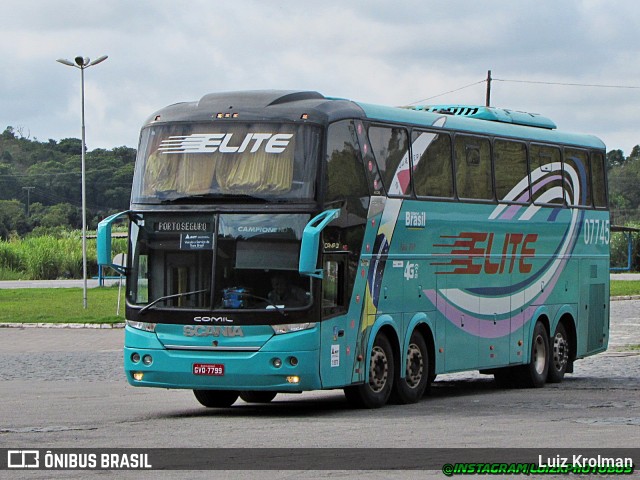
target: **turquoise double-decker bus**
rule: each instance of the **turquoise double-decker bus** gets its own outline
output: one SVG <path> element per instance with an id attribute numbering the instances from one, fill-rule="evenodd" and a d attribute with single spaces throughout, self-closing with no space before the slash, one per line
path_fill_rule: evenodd
<path id="1" fill-rule="evenodd" d="M 125 373 L 132 386 L 190 389 L 205 407 L 230 407 L 239 397 L 248 402 L 269 402 L 279 393 L 341 388 L 353 405 L 374 409 L 389 402 L 417 403 L 438 374 L 470 370 L 493 375 L 499 384 L 535 387 L 562 380 L 578 359 L 606 350 L 609 330 L 609 221 L 604 143 L 592 136 L 563 133 L 548 119 L 535 114 L 485 107 L 454 106 L 385 107 L 328 97 L 309 91 L 251 91 L 209 94 L 197 101 L 172 105 L 152 114 L 142 129 L 129 211 L 104 219 L 98 231 L 99 264 L 110 265 L 110 225 L 123 216 L 129 221 L 129 255 L 121 270 L 126 277 Z"/>

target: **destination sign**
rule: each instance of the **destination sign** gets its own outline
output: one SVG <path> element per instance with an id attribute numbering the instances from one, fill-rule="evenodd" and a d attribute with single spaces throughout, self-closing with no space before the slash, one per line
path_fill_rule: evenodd
<path id="1" fill-rule="evenodd" d="M 212 232 L 212 222 L 197 221 L 159 221 L 155 223 L 155 232 Z"/>

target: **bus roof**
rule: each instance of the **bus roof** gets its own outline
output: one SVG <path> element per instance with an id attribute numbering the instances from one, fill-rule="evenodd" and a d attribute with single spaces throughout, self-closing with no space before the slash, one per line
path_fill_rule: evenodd
<path id="1" fill-rule="evenodd" d="M 552 121 L 540 115 L 504 109 L 474 106 L 452 105 L 400 107 L 383 106 L 357 102 L 345 99 L 327 97 L 315 91 L 283 90 L 258 90 L 252 91 L 223 92 L 207 94 L 198 101 L 173 104 L 151 115 L 145 125 L 166 122 L 206 121 L 229 118 L 238 120 L 259 121 L 275 120 L 282 121 L 297 121 L 304 119 L 310 122 L 323 124 L 347 118 L 359 118 L 391 123 L 399 123 L 431 128 L 438 119 L 447 118 L 443 127 L 433 127 L 457 131 L 525 139 L 542 142 L 556 143 L 603 149 L 606 145 L 599 139 L 590 135 L 576 134 L 558 131 Z"/>
<path id="2" fill-rule="evenodd" d="M 490 135 L 526 139 L 534 141 L 565 144 L 600 149 L 605 149 L 604 143 L 598 138 L 592 135 L 579 134 L 559 131 L 543 125 L 556 125 L 544 117 L 532 114 L 482 107 L 465 107 L 458 105 L 452 108 L 466 108 L 470 110 L 479 109 L 475 115 L 468 115 L 444 112 L 437 106 L 434 110 L 397 107 L 388 107 L 370 104 L 358 103 L 365 113 L 367 118 L 391 122 L 411 124 L 419 126 L 430 126 L 444 116 L 447 120 L 442 128 L 451 130 Z M 534 126 L 523 123 L 528 115 L 532 123 L 540 123 Z"/>
<path id="3" fill-rule="evenodd" d="M 463 105 L 434 105 L 432 106 L 413 106 L 401 107 L 413 110 L 430 112 L 451 115 L 463 116 L 467 118 L 471 118 L 536 127 L 552 129 L 558 128 L 555 123 L 549 119 L 540 115 L 540 114 L 516 111 L 485 106 Z"/>

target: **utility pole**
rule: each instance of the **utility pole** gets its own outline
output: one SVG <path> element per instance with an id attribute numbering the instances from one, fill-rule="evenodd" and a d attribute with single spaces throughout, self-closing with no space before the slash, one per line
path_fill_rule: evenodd
<path id="1" fill-rule="evenodd" d="M 486 83 L 487 81 L 486 94 L 486 107 L 490 107 L 491 87 L 491 83 L 492 79 L 491 74 L 491 70 L 488 70 Z"/>
<path id="2" fill-rule="evenodd" d="M 32 186 L 28 186 L 30 187 L 22 187 L 22 189 L 27 191 L 27 217 L 30 217 L 30 191 L 36 188 Z"/>

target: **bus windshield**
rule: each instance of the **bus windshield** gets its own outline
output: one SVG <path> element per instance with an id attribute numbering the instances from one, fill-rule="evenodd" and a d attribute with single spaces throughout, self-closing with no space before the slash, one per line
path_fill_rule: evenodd
<path id="1" fill-rule="evenodd" d="M 153 213 L 138 213 L 131 225 L 132 273 L 128 297 L 130 303 L 141 307 L 145 310 L 173 308 L 192 310 L 207 309 L 224 310 L 249 309 L 270 310 L 308 307 L 311 302 L 311 286 L 309 277 L 301 277 L 297 270 L 303 229 L 311 217 L 307 214 L 194 214 L 181 216 Z"/>
<path id="2" fill-rule="evenodd" d="M 210 199 L 259 199 L 263 201 L 280 200 L 312 200 L 314 196 L 315 177 L 320 145 L 320 129 L 309 125 L 297 125 L 282 123 L 182 123 L 154 125 L 143 130 L 136 167 L 131 203 L 149 204 L 201 198 Z"/>

